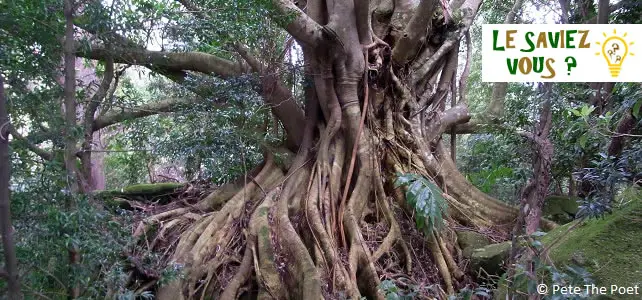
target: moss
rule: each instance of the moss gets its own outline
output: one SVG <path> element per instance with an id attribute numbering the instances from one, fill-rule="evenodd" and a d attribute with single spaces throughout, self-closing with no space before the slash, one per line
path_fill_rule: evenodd
<path id="1" fill-rule="evenodd" d="M 118 196 L 121 195 L 121 192 L 117 190 L 98 190 L 93 193 L 94 198 L 101 200 L 108 200 Z"/>
<path id="2" fill-rule="evenodd" d="M 573 222 L 558 227 L 541 238 L 545 248 L 560 239 L 551 249 L 549 256 L 559 270 L 564 271 L 565 266 L 574 265 L 580 265 L 589 271 L 597 286 L 603 286 L 609 289 L 611 285 L 630 287 L 642 284 L 642 192 L 638 189 L 629 189 L 619 195 L 615 203 L 624 203 L 625 205 L 617 209 L 613 213 L 599 220 L 588 220 L 581 224 Z M 497 285 L 494 299 L 505 299 L 506 291 L 506 283 L 503 278 Z M 608 297 L 601 296 L 594 299 L 640 299 L 640 295 L 612 295 Z M 569 233 L 567 230 L 574 227 Z M 525 286 L 519 289 L 525 290 Z"/>
<path id="3" fill-rule="evenodd" d="M 642 192 L 638 191 L 634 193 L 629 193 L 628 204 L 602 219 L 587 221 L 576 227 L 570 232 L 566 234 L 569 227 L 573 226 L 575 222 L 564 225 L 551 232 L 542 238 L 542 242 L 547 246 L 559 238 L 562 239 L 551 249 L 550 256 L 558 267 L 566 265 L 582 265 L 591 273 L 596 285 L 608 287 L 613 284 L 620 286 L 627 286 L 642 285 Z M 618 299 L 640 299 L 636 296 L 618 296 Z"/>
<path id="4" fill-rule="evenodd" d="M 171 194 L 184 185 L 179 183 L 156 183 L 154 184 L 138 184 L 129 186 L 119 190 L 110 190 L 94 191 L 93 194 L 94 198 L 105 203 L 106 206 L 114 208 L 117 207 L 125 209 L 129 209 L 132 207 L 125 200 L 134 200 L 146 202 L 151 201 L 155 201 L 159 203 L 164 204 L 171 200 L 171 196 L 167 196 L 167 194 Z"/>
<path id="5" fill-rule="evenodd" d="M 150 195 L 166 193 L 170 193 L 183 186 L 183 183 L 155 183 L 153 184 L 138 184 L 125 187 L 122 191 L 123 193 L 133 195 Z"/>

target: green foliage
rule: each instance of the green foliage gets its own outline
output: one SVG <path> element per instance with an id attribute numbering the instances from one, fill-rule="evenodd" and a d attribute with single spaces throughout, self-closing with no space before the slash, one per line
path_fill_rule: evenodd
<path id="1" fill-rule="evenodd" d="M 386 300 L 407 300 L 416 299 L 419 295 L 424 294 L 439 294 L 440 289 L 439 286 L 433 285 L 423 286 L 413 285 L 409 285 L 405 290 L 399 287 L 391 280 L 382 280 L 379 286 L 378 290 L 384 295 Z"/>
<path id="2" fill-rule="evenodd" d="M 512 278 L 508 279 L 505 273 L 500 280 L 500 290 L 506 288 L 506 286 L 501 287 L 509 281 L 512 288 L 512 294 L 517 295 L 535 295 L 541 293 L 537 286 L 544 285 L 551 288 L 553 285 L 564 286 L 582 286 L 594 283 L 592 276 L 587 270 L 580 266 L 570 264 L 561 269 L 548 262 L 548 254 L 544 253 L 545 245 L 541 240 L 546 234 L 542 232 L 536 232 L 523 239 L 526 241 L 518 247 L 524 247 L 521 252 L 533 254 L 525 258 L 518 258 L 518 262 L 514 266 L 515 272 Z M 589 298 L 588 294 L 573 294 L 557 293 L 553 294 L 549 292 L 543 299 L 555 300 L 570 299 L 576 300 Z"/>
<path id="3" fill-rule="evenodd" d="M 447 300 L 462 300 L 483 299 L 490 299 L 490 290 L 486 288 L 482 287 L 470 288 L 468 285 L 462 289 L 455 295 L 450 295 Z"/>
<path id="4" fill-rule="evenodd" d="M 384 295 L 386 300 L 407 300 L 416 299 L 421 294 L 439 294 L 439 287 L 434 285 L 424 286 L 410 285 L 408 289 L 410 291 L 405 291 L 397 286 L 392 280 L 383 280 L 377 289 Z M 460 300 L 483 299 L 490 299 L 490 294 L 488 288 L 481 287 L 471 288 L 467 285 L 456 294 L 448 297 L 449 300 Z M 477 298 L 473 298 L 474 295 Z"/>
<path id="5" fill-rule="evenodd" d="M 460 138 L 457 153 L 458 168 L 464 173 L 469 181 L 485 193 L 508 202 L 516 198 L 519 190 L 530 176 L 531 170 L 530 162 L 525 159 L 529 157 L 529 149 L 521 146 L 523 142 L 515 137 L 499 133 L 494 135 L 488 135 L 484 134 L 465 137 Z"/>
<path id="6" fill-rule="evenodd" d="M 443 192 L 432 182 L 421 176 L 414 174 L 397 174 L 397 178 L 394 184 L 395 187 L 406 186 L 406 200 L 410 206 L 414 208 L 416 213 L 415 218 L 417 228 L 425 233 L 429 235 L 435 229 L 440 230 L 444 224 L 444 218 L 447 214 L 447 204 L 442 194 Z"/>
<path id="7" fill-rule="evenodd" d="M 385 280 L 380 283 L 379 289 L 384 295 L 386 300 L 407 300 L 412 299 L 417 293 L 411 293 L 405 294 L 397 287 L 393 281 L 389 280 Z"/>
<path id="8" fill-rule="evenodd" d="M 89 298 L 101 297 L 111 290 L 126 290 L 127 278 L 125 271 L 126 267 L 122 260 L 122 251 L 130 242 L 131 232 L 129 215 L 125 213 L 118 215 L 111 215 L 84 197 L 72 197 L 68 192 L 65 179 L 57 176 L 62 172 L 57 164 L 50 164 L 40 168 L 35 168 L 28 174 L 20 172 L 14 173 L 14 193 L 12 193 L 12 206 L 16 236 L 17 255 L 21 265 L 23 275 L 21 279 L 27 295 L 38 293 L 55 298 L 57 294 L 65 294 L 68 287 L 74 283 L 83 287 L 82 296 Z M 80 265 L 70 266 L 68 259 L 68 250 L 72 247 L 79 249 L 81 257 Z"/>
<path id="9" fill-rule="evenodd" d="M 526 294 L 533 295 L 538 294 L 538 284 L 545 284 L 548 288 L 554 285 L 561 286 L 581 286 L 593 284 L 590 273 L 582 267 L 576 266 L 567 266 L 561 270 L 552 265 L 547 264 L 536 257 L 530 265 L 534 271 L 527 271 L 525 264 L 517 264 L 517 272 L 514 278 L 514 284 L 516 288 L 514 294 Z M 582 289 L 582 293 L 577 294 L 561 293 L 549 294 L 544 296 L 543 299 L 552 300 L 559 300 L 566 299 L 570 300 L 589 299 L 591 296 L 585 293 L 586 289 Z"/>
<path id="10" fill-rule="evenodd" d="M 497 184 L 500 179 L 507 178 L 511 178 L 513 175 L 513 170 L 510 168 L 497 166 L 488 170 L 483 170 L 478 173 L 469 174 L 468 179 L 485 193 L 491 193 L 493 187 Z"/>

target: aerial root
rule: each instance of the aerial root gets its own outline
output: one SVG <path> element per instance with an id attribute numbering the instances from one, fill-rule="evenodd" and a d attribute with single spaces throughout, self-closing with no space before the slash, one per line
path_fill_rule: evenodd
<path id="1" fill-rule="evenodd" d="M 242 262 L 233 278 L 230 281 L 220 297 L 221 300 L 234 300 L 238 298 L 240 289 L 250 277 L 252 272 L 254 258 L 253 257 L 253 250 L 255 243 L 255 236 L 246 236 L 246 242 L 245 251 Z"/>
<path id="2" fill-rule="evenodd" d="M 184 292 L 188 298 L 202 296 L 220 290 L 228 279 L 232 285 L 231 289 L 235 294 L 251 274 L 244 274 L 246 267 L 251 261 L 247 262 L 247 257 L 251 252 L 241 258 L 236 253 L 242 250 L 244 245 L 248 243 L 240 227 L 239 220 L 246 214 L 246 210 L 264 198 L 261 188 L 266 187 L 271 189 L 285 178 L 278 168 L 269 157 L 262 169 L 252 182 L 248 182 L 244 187 L 232 195 L 230 187 L 218 193 L 213 193 L 205 198 L 210 203 L 224 203 L 222 208 L 218 211 L 203 214 L 198 216 L 190 211 L 194 208 L 181 208 L 161 214 L 161 219 L 157 214 L 156 219 L 160 220 L 181 214 L 183 219 L 188 218 L 196 221 L 184 231 L 180 235 L 171 260 L 175 263 L 184 264 L 188 277 L 181 280 L 176 280 L 165 286 L 160 288 L 157 295 L 159 299 L 180 299 Z M 222 278 L 234 269 L 238 269 L 232 278 Z M 179 222 L 170 221 L 167 225 L 176 226 Z M 216 279 L 216 288 L 210 285 Z M 232 266 L 241 263 L 239 267 Z M 173 220 L 181 220 L 180 217 Z"/>
<path id="3" fill-rule="evenodd" d="M 448 249 L 445 243 L 440 234 L 435 234 L 436 240 L 444 257 L 444 259 L 448 267 L 449 271 L 453 274 L 455 279 L 460 279 L 462 278 L 464 274 L 463 273 L 458 267 L 451 253 Z"/>
<path id="4" fill-rule="evenodd" d="M 374 178 L 375 186 L 375 193 L 376 201 L 390 227 L 389 231 L 382 243 L 372 256 L 372 261 L 375 262 L 384 254 L 390 251 L 395 244 L 399 244 L 403 252 L 405 260 L 405 267 L 407 272 L 410 273 L 412 269 L 412 261 L 410 252 L 405 242 L 402 237 L 399 224 L 388 202 L 383 184 L 380 179 L 382 177 L 379 165 L 375 164 L 374 170 L 375 174 Z"/>
<path id="5" fill-rule="evenodd" d="M 162 224 L 164 220 L 178 216 L 183 214 L 189 211 L 189 208 L 179 208 L 170 210 L 147 218 L 139 223 L 133 234 L 134 237 L 139 237 L 143 235 L 149 231 L 155 224 Z"/>
<path id="6" fill-rule="evenodd" d="M 333 279 L 332 288 L 340 290 L 352 291 L 348 293 L 355 294 L 356 287 L 349 284 L 346 279 L 348 277 L 345 268 L 341 265 L 337 264 L 336 242 L 332 238 L 331 231 L 328 232 L 322 221 L 319 207 L 321 203 L 319 198 L 324 196 L 319 191 L 321 186 L 320 171 L 318 167 L 311 178 L 305 203 L 305 211 L 307 223 L 310 228 L 315 244 L 315 253 L 320 252 L 316 261 L 317 265 L 321 265 L 328 275 Z"/>
<path id="7" fill-rule="evenodd" d="M 318 299 L 322 297 L 336 297 L 339 292 L 351 298 L 366 297 L 379 300 L 384 296 L 379 292 L 380 276 L 387 277 L 393 272 L 411 274 L 413 255 L 401 230 L 399 217 L 390 205 L 392 195 L 403 207 L 406 201 L 398 189 L 386 191 L 382 182 L 384 178 L 378 162 L 364 160 L 360 157 L 372 152 L 365 149 L 361 152 L 355 178 L 342 214 L 334 209 L 341 201 L 339 193 L 343 188 L 342 176 L 346 153 L 343 136 L 337 133 L 330 143 L 326 143 L 316 163 L 308 165 L 309 157 L 302 154 L 298 162 L 292 163 L 287 177 L 269 159 L 257 175 L 240 186 L 236 184 L 225 185 L 193 205 L 167 211 L 146 219 L 138 228 L 139 235 L 148 231 L 152 224 L 161 224 L 155 238 L 162 240 L 164 236 L 178 237 L 171 261 L 184 265 L 186 277 L 159 288 L 157 298 L 162 299 L 199 298 L 211 296 L 224 299 L 235 299 L 243 296 L 248 290 L 258 291 L 258 299 Z M 451 252 L 450 238 L 434 232 L 427 236 L 425 256 L 430 254 L 449 294 L 454 293 L 455 282 L 464 276 Z M 422 160 L 413 151 L 409 151 L 408 169 L 399 160 L 400 155 L 391 159 L 388 152 L 385 175 L 389 176 L 389 171 L 417 171 L 427 173 L 426 169 L 418 169 L 416 164 L 423 165 Z M 478 216 L 471 213 L 467 202 L 457 201 L 449 195 L 444 195 L 453 208 L 476 224 Z M 369 234 L 371 221 L 376 219 L 376 239 L 371 239 Z M 346 241 L 345 250 L 339 244 L 339 234 L 344 234 Z M 155 239 L 151 247 L 157 247 Z M 416 279 L 408 277 L 411 283 Z"/>
<path id="8" fill-rule="evenodd" d="M 350 277 L 352 281 L 357 283 L 358 289 L 368 297 L 378 299 L 383 297 L 378 291 L 378 287 L 380 283 L 369 249 L 365 242 L 358 221 L 360 220 L 365 207 L 371 194 L 371 184 L 370 180 L 372 175 L 365 171 L 361 170 L 356 180 L 355 187 L 346 206 L 343 218 L 343 225 L 346 235 L 349 240 L 349 250 L 348 257 Z"/>
<path id="9" fill-rule="evenodd" d="M 437 237 L 433 232 L 429 238 L 429 246 L 437 267 L 439 271 L 446 286 L 446 290 L 448 294 L 454 294 L 454 288 L 453 283 L 452 276 L 445 258 L 445 256 L 440 247 Z"/>
<path id="10" fill-rule="evenodd" d="M 275 258 L 276 255 L 275 250 L 276 246 L 273 242 L 273 238 L 271 230 L 270 219 L 271 210 L 275 206 L 276 200 L 280 195 L 281 190 L 278 187 L 269 192 L 263 201 L 255 210 L 249 222 L 249 228 L 250 234 L 246 248 L 251 251 L 253 259 L 253 264 L 259 287 L 259 299 L 266 298 L 279 299 L 283 299 L 286 294 L 280 276 Z"/>

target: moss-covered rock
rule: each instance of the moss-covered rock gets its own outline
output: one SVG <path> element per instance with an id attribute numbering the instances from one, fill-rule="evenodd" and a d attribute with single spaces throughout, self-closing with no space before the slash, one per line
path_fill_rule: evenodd
<path id="1" fill-rule="evenodd" d="M 624 287 L 632 287 L 639 286 L 638 291 L 642 292 L 642 192 L 638 189 L 633 191 L 629 190 L 619 197 L 618 202 L 626 203 L 609 215 L 597 220 L 589 220 L 579 224 L 575 221 L 559 227 L 542 237 L 542 242 L 545 248 L 552 245 L 549 256 L 557 268 L 562 271 L 568 266 L 578 265 L 584 268 L 590 273 L 595 285 L 609 288 L 613 285 Z M 597 297 L 594 299 L 641 299 L 642 295 L 611 295 Z M 506 286 L 500 282 L 495 293 L 495 299 L 505 299 Z"/>
<path id="2" fill-rule="evenodd" d="M 471 271 L 475 274 L 502 275 L 504 263 L 508 257 L 511 247 L 511 241 L 500 243 L 492 244 L 485 247 L 473 250 L 470 261 L 470 265 Z"/>
<path id="3" fill-rule="evenodd" d="M 459 245 L 462 250 L 463 257 L 469 258 L 471 257 L 473 250 L 477 249 L 482 248 L 491 244 L 491 242 L 485 235 L 472 231 L 457 231 L 457 240 Z"/>
<path id="4" fill-rule="evenodd" d="M 567 233 L 569 227 L 576 223 L 570 223 L 547 234 L 542 240 L 545 245 L 550 244 L 559 238 L 559 242 L 552 247 L 549 255 L 556 265 L 561 266 L 567 264 L 578 264 L 584 267 L 591 273 L 596 285 L 609 287 L 614 284 L 620 286 L 642 286 L 642 193 L 638 191 L 633 197 L 628 204 L 602 219 L 587 221 Z M 640 295 L 629 297 L 620 295 L 614 298 L 621 299 L 642 299 Z"/>
<path id="5" fill-rule="evenodd" d="M 565 224 L 572 221 L 577 213 L 579 208 L 578 202 L 579 198 L 575 197 L 555 196 L 550 196 L 545 199 L 543 210 L 543 216 L 548 219 L 560 224 Z"/>

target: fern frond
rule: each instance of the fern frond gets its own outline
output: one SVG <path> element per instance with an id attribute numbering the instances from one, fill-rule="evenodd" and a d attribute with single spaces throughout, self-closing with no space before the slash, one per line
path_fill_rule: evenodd
<path id="1" fill-rule="evenodd" d="M 403 186 L 407 187 L 405 194 L 406 200 L 410 206 L 414 208 L 415 214 L 415 220 L 417 228 L 426 234 L 430 234 L 434 230 L 439 230 L 443 228 L 444 218 L 447 217 L 447 205 L 446 201 L 442 195 L 442 192 L 437 185 L 425 178 L 419 175 L 410 173 L 402 174 L 398 173 L 394 186 L 397 187 Z"/>

